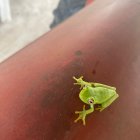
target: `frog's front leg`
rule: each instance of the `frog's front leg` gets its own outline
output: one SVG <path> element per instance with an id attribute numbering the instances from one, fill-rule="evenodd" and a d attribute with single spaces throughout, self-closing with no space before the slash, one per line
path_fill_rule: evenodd
<path id="1" fill-rule="evenodd" d="M 97 83 L 93 83 L 91 84 L 95 87 L 103 87 L 109 89 L 116 90 L 116 88 L 114 87 L 103 84 Z"/>
<path id="2" fill-rule="evenodd" d="M 96 110 L 100 110 L 100 113 L 102 111 L 115 101 L 119 96 L 117 93 L 115 94 L 109 99 L 101 104 L 100 107 L 96 108 Z"/>
<path id="3" fill-rule="evenodd" d="M 75 111 L 75 114 L 79 114 L 79 117 L 74 121 L 75 123 L 79 120 L 81 119 L 83 121 L 83 125 L 87 124 L 85 122 L 86 115 L 92 113 L 94 110 L 94 106 L 92 105 L 90 105 L 90 109 L 86 110 L 85 109 L 85 104 L 83 107 L 83 111 Z"/>

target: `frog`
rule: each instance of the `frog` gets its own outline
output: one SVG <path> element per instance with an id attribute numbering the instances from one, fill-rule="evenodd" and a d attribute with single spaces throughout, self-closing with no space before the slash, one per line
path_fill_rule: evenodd
<path id="1" fill-rule="evenodd" d="M 74 121 L 75 123 L 79 121 L 80 120 L 82 120 L 84 126 L 85 124 L 86 126 L 86 116 L 90 114 L 95 110 L 99 110 L 101 112 L 106 108 L 110 106 L 119 96 L 117 92 L 116 91 L 116 87 L 110 86 L 104 84 L 91 82 L 87 82 L 83 80 L 83 76 L 82 76 L 79 78 L 74 77 L 72 78 L 76 81 L 75 85 L 79 85 L 81 90 L 79 94 L 79 97 L 82 102 L 89 105 L 90 108 L 86 110 L 85 107 L 85 105 L 83 105 L 83 110 L 81 111 L 75 111 L 75 114 L 79 114 L 78 118 Z M 97 107 L 94 106 L 97 105 Z"/>

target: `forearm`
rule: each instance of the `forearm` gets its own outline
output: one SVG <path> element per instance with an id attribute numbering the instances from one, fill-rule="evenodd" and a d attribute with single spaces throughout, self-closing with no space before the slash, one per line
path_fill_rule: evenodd
<path id="1" fill-rule="evenodd" d="M 93 105 L 89 107 L 91 108 L 87 110 L 86 109 L 86 114 L 89 114 L 93 112 L 94 110 L 94 106 Z"/>

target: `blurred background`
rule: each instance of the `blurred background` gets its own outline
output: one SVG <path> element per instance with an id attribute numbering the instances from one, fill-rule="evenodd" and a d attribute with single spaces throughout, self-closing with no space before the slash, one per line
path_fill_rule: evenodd
<path id="1" fill-rule="evenodd" d="M 3 22 L 1 18 L 0 27 L 0 62 L 2 62 L 15 53 L 30 43 L 38 38 L 42 35 L 50 30 L 72 15 L 79 11 L 79 10 L 85 6 L 86 0 L 0 0 L 0 14 L 2 14 L 3 7 L 2 7 L 4 2 L 9 1 L 9 7 L 11 15 L 11 19 L 9 19 L 4 21 Z"/>

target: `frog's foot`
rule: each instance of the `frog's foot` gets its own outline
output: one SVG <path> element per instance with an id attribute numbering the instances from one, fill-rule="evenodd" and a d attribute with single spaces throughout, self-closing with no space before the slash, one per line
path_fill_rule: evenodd
<path id="1" fill-rule="evenodd" d="M 101 112 L 103 109 L 102 105 L 98 104 L 98 105 L 95 109 L 95 110 L 99 110 Z"/>
<path id="2" fill-rule="evenodd" d="M 75 82 L 74 85 L 80 85 L 81 86 L 80 89 L 84 89 L 83 88 L 88 86 L 92 87 L 93 84 L 89 82 L 87 82 L 83 80 L 83 76 L 79 77 L 81 78 L 77 78 L 73 77 L 74 80 L 76 80 L 76 84 Z"/>
<path id="3" fill-rule="evenodd" d="M 75 114 L 79 114 L 79 117 L 74 121 L 75 123 L 79 120 L 81 119 L 83 121 L 83 125 L 87 124 L 85 122 L 86 115 L 85 104 L 83 107 L 83 111 L 76 111 Z"/>
<path id="4" fill-rule="evenodd" d="M 76 80 L 76 84 L 75 82 L 74 85 L 80 85 L 81 86 L 80 89 L 82 89 L 85 85 L 83 83 L 83 78 L 82 80 L 83 76 L 82 76 L 79 78 L 73 77 L 74 80 Z"/>
<path id="5" fill-rule="evenodd" d="M 95 110 L 99 110 L 100 112 L 104 110 L 106 108 L 101 107 L 97 107 L 96 109 L 95 107 Z"/>
<path id="6" fill-rule="evenodd" d="M 83 76 L 82 76 L 79 78 L 77 78 L 73 76 L 73 79 L 76 80 L 77 83 L 74 84 L 80 84 L 83 80 Z"/>
<path id="7" fill-rule="evenodd" d="M 95 110 L 101 110 L 102 108 L 103 107 L 99 107 L 95 108 Z"/>

